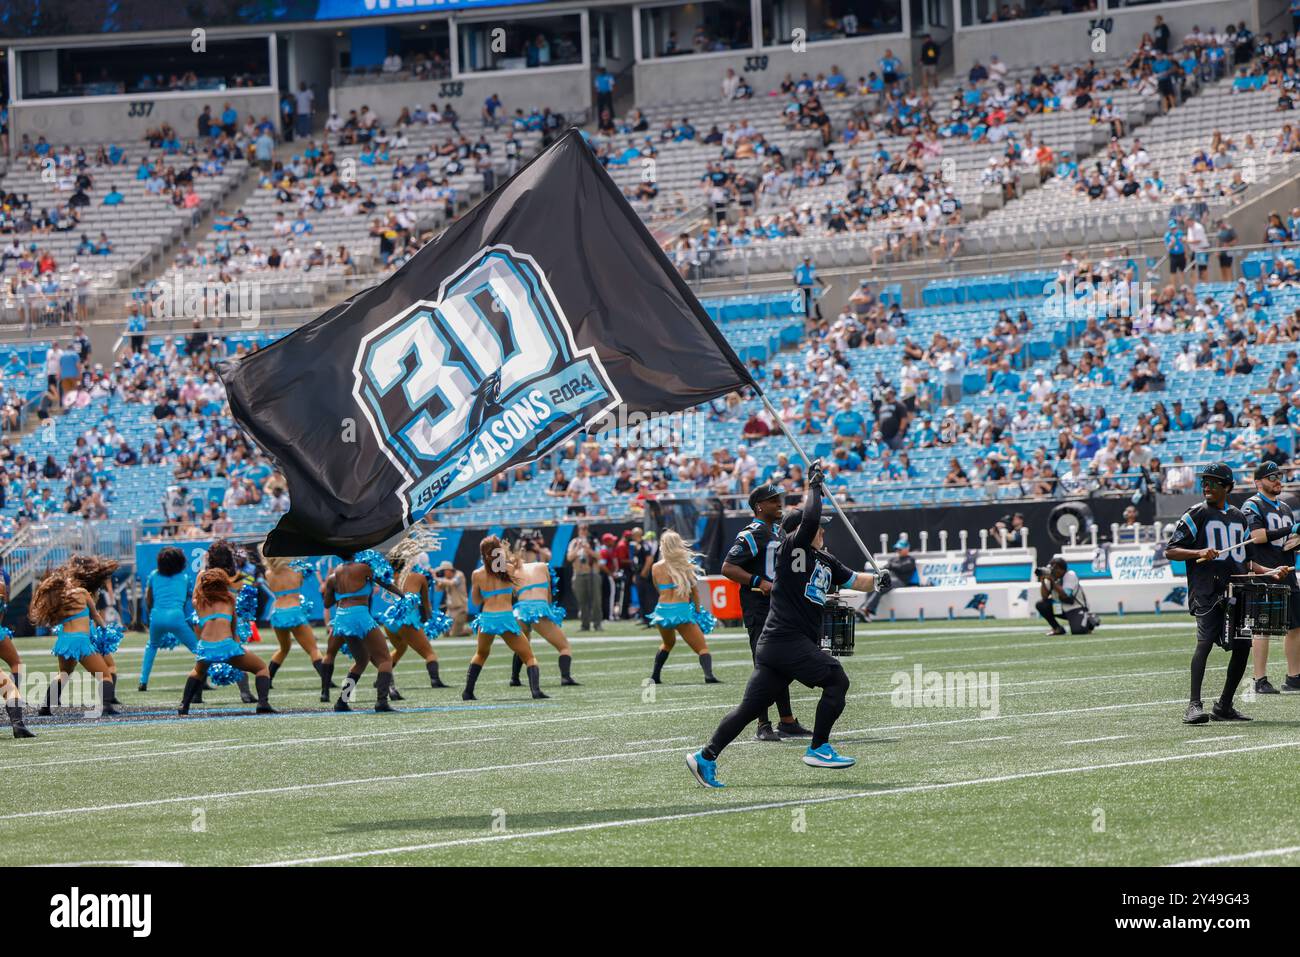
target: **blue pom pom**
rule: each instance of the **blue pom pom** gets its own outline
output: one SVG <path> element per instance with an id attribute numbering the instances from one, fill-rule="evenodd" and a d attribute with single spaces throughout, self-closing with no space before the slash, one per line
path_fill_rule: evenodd
<path id="1" fill-rule="evenodd" d="M 155 648 L 162 650 L 170 650 L 175 648 L 180 644 L 179 639 L 175 633 L 168 631 L 153 641 Z"/>
<path id="2" fill-rule="evenodd" d="M 227 663 L 223 662 L 208 666 L 207 679 L 214 686 L 225 686 L 235 684 L 242 674 L 241 670 Z"/>
<path id="3" fill-rule="evenodd" d="M 1 625 L 0 626 L 0 641 L 4 641 L 13 637 L 13 630 Z"/>
<path id="4" fill-rule="evenodd" d="M 693 619 L 703 634 L 709 634 L 714 631 L 718 623 L 716 617 L 710 612 L 703 608 L 697 608 L 694 613 Z"/>
<path id="5" fill-rule="evenodd" d="M 350 643 L 348 638 L 343 638 L 342 644 L 338 652 L 350 660 L 354 658 L 350 648 Z"/>
<path id="6" fill-rule="evenodd" d="M 409 625 L 419 627 L 421 623 L 421 602 L 419 593 L 405 593 L 401 598 L 385 608 L 379 615 L 380 620 L 390 631 L 395 631 L 401 627 Z"/>
<path id="7" fill-rule="evenodd" d="M 191 612 L 187 619 L 190 626 L 197 633 L 201 633 L 201 625 L 198 617 L 196 611 L 191 611 Z"/>
<path id="8" fill-rule="evenodd" d="M 119 646 L 124 636 L 123 630 L 120 625 L 112 624 L 101 626 L 92 626 L 91 644 L 99 654 L 106 655 L 113 654 Z"/>
<path id="9" fill-rule="evenodd" d="M 235 604 L 235 612 L 237 617 L 243 619 L 255 619 L 258 607 L 258 588 L 251 584 L 245 584 L 238 592 Z"/>
<path id="10" fill-rule="evenodd" d="M 312 563 L 304 559 L 295 559 L 289 563 L 289 567 L 299 572 L 305 579 L 315 574 L 315 568 Z"/>
<path id="11" fill-rule="evenodd" d="M 429 619 L 424 622 L 423 630 L 429 639 L 435 639 L 450 630 L 453 624 L 452 618 L 444 612 L 435 610 Z"/>
<path id="12" fill-rule="evenodd" d="M 251 620 L 243 618 L 237 618 L 235 625 L 235 632 L 238 639 L 242 642 L 250 640 L 253 632 Z"/>
<path id="13" fill-rule="evenodd" d="M 355 554 L 353 561 L 366 564 L 370 567 L 373 575 L 376 580 L 384 584 L 391 584 L 394 572 L 392 566 L 382 554 L 372 548 Z"/>

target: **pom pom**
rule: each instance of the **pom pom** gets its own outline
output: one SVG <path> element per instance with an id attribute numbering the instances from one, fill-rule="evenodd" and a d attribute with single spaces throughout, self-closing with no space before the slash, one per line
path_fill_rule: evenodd
<path id="1" fill-rule="evenodd" d="M 696 608 L 692 618 L 703 634 L 709 634 L 713 632 L 717 625 L 717 619 L 711 612 L 703 608 Z"/>
<path id="2" fill-rule="evenodd" d="M 201 632 L 201 626 L 197 612 L 192 610 L 189 615 L 187 621 L 196 634 Z"/>
<path id="3" fill-rule="evenodd" d="M 375 580 L 385 584 L 392 584 L 394 572 L 392 566 L 384 555 L 373 549 L 369 549 L 358 553 L 354 556 L 353 561 L 366 564 L 370 567 Z"/>
<path id="4" fill-rule="evenodd" d="M 243 619 L 256 619 L 258 607 L 258 588 L 251 584 L 246 584 L 240 588 L 236 598 L 235 607 L 236 617 Z"/>
<path id="5" fill-rule="evenodd" d="M 1 625 L 0 626 L 0 641 L 11 639 L 13 636 L 13 630 Z"/>
<path id="6" fill-rule="evenodd" d="M 91 644 L 99 654 L 108 655 L 113 654 L 119 646 L 124 636 L 123 630 L 120 625 L 112 624 L 101 626 L 92 626 Z"/>
<path id="7" fill-rule="evenodd" d="M 235 624 L 235 632 L 239 641 L 244 642 L 249 641 L 252 637 L 253 632 L 251 619 L 237 618 Z"/>
<path id="8" fill-rule="evenodd" d="M 168 631 L 153 641 L 155 648 L 162 650 L 171 650 L 175 648 L 180 644 L 178 636 L 174 632 Z"/>
<path id="9" fill-rule="evenodd" d="M 350 647 L 350 642 L 348 638 L 340 636 L 342 639 L 342 644 L 338 652 L 349 659 L 353 659 L 354 657 Z"/>
<path id="10" fill-rule="evenodd" d="M 228 686 L 236 683 L 242 673 L 239 669 L 227 663 L 223 662 L 208 666 L 207 679 L 214 686 Z"/>
<path id="11" fill-rule="evenodd" d="M 435 639 L 450 630 L 453 624 L 452 618 L 444 612 L 435 610 L 429 619 L 424 622 L 423 630 L 429 639 Z"/>
<path id="12" fill-rule="evenodd" d="M 393 632 L 406 625 L 418 627 L 421 622 L 421 602 L 419 593 L 404 593 L 402 597 L 381 611 L 379 618 L 382 624 Z"/>
<path id="13" fill-rule="evenodd" d="M 295 559 L 289 563 L 289 567 L 299 572 L 304 579 L 315 575 L 315 568 L 312 563 L 304 559 Z"/>

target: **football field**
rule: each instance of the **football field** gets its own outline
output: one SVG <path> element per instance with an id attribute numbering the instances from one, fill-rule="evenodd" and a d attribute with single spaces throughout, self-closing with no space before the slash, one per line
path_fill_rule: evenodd
<path id="1" fill-rule="evenodd" d="M 295 645 L 270 698 L 282 714 L 257 718 L 230 687 L 217 689 L 186 719 L 174 715 L 190 660 L 184 649 L 160 653 L 148 693 L 135 692 L 144 636 L 129 633 L 118 656 L 124 717 L 88 720 L 69 708 L 50 718 L 29 717 L 35 740 L 0 739 L 0 839 L 15 864 L 150 862 L 190 865 L 604 864 L 609 865 L 1152 865 L 1190 862 L 1300 864 L 1300 807 L 1294 799 L 1300 745 L 1300 694 L 1237 699 L 1254 722 L 1182 725 L 1194 631 L 1189 615 L 1107 617 L 1092 636 L 1048 638 L 1038 620 L 859 624 L 856 656 L 843 659 L 853 685 L 831 743 L 859 762 L 848 770 L 813 769 L 800 762 L 807 741 L 757 742 L 749 729 L 718 762 L 725 790 L 705 791 L 683 765 L 739 697 L 751 667 L 742 632 L 724 627 L 710 639 L 721 684 L 705 685 L 694 654 L 679 641 L 659 686 L 646 686 L 658 637 L 631 625 L 610 626 L 598 637 L 574 637 L 574 687 L 560 688 L 553 649 L 537 641 L 547 701 L 507 686 L 510 655 L 498 644 L 478 684 L 478 702 L 463 703 L 459 694 L 472 647 L 466 639 L 435 641 L 448 690 L 430 690 L 421 661 L 410 655 L 398 667 L 401 714 L 373 714 L 373 669 L 364 677 L 353 714 L 337 714 L 318 702 L 318 678 Z M 1207 708 L 1219 692 L 1228 655 L 1215 649 L 1203 692 Z M 49 641 L 19 640 L 30 671 L 50 668 Z M 811 728 L 816 696 L 795 685 L 793 710 Z M 1278 686 L 1285 669 L 1279 642 L 1269 672 Z M 248 648 L 267 659 L 276 644 L 264 641 Z"/>

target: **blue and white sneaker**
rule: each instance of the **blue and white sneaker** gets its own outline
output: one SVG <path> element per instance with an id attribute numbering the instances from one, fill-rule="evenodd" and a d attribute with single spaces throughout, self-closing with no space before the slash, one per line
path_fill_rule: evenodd
<path id="1" fill-rule="evenodd" d="M 711 761 L 705 758 L 701 750 L 686 757 L 686 765 L 698 783 L 706 788 L 722 788 L 726 786 L 716 779 L 716 761 Z"/>
<path id="2" fill-rule="evenodd" d="M 812 767 L 833 768 L 847 768 L 852 766 L 857 762 L 854 758 L 840 755 L 827 743 L 816 749 L 809 747 L 803 757 L 804 763 Z"/>

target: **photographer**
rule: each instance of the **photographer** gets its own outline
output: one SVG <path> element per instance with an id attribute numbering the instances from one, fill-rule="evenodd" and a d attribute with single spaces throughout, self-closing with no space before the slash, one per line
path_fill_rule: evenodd
<path id="1" fill-rule="evenodd" d="M 900 538 L 894 544 L 895 555 L 887 560 L 886 566 L 896 587 L 907 587 L 919 584 L 917 576 L 917 567 L 915 558 L 910 555 L 910 544 L 906 538 Z M 872 621 L 885 592 L 873 590 L 866 602 L 861 617 L 868 622 Z"/>
<path id="2" fill-rule="evenodd" d="M 1066 633 L 1054 613 L 1053 602 L 1059 602 L 1062 616 L 1069 622 L 1071 634 L 1089 634 L 1100 624 L 1096 617 L 1089 612 L 1078 575 L 1069 569 L 1063 556 L 1054 556 L 1047 566 L 1037 568 L 1034 573 L 1039 580 L 1041 597 L 1034 607 L 1052 628 L 1048 636 L 1060 636 Z"/>
<path id="3" fill-rule="evenodd" d="M 591 536 L 589 527 L 586 522 L 578 525 L 566 551 L 566 559 L 570 566 L 572 586 L 581 625 L 579 631 L 601 630 L 603 621 L 602 606 L 602 564 L 595 539 Z"/>
<path id="4" fill-rule="evenodd" d="M 435 587 L 443 596 L 443 611 L 452 618 L 453 624 L 449 634 L 455 638 L 470 634 L 467 627 L 468 615 L 468 597 L 465 577 L 463 573 L 455 569 L 450 561 L 442 561 L 435 570 Z"/>

